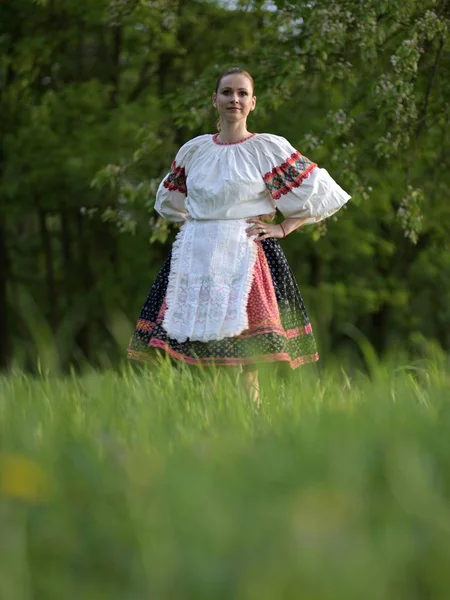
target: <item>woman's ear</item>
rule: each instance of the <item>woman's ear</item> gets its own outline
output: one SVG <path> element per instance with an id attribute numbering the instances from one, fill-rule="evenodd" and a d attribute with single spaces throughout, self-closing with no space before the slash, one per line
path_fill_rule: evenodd
<path id="1" fill-rule="evenodd" d="M 212 103 L 215 109 L 216 107 L 217 109 L 217 105 L 216 101 L 217 97 L 216 93 L 213 93 L 212 98 Z"/>

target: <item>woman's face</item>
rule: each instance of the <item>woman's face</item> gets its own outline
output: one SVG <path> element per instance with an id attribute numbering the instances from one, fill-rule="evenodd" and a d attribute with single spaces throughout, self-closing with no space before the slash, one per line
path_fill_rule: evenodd
<path id="1" fill-rule="evenodd" d="M 245 121 L 249 113 L 255 108 L 256 102 L 256 98 L 253 94 L 252 84 L 246 75 L 239 73 L 226 75 L 222 78 L 217 93 L 213 93 L 213 104 L 218 110 L 221 119 L 231 123 L 237 122 L 241 120 Z"/>

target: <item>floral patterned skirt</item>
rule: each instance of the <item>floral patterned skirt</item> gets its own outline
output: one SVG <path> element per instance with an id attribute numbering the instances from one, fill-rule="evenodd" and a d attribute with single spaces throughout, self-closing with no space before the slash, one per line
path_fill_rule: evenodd
<path id="1" fill-rule="evenodd" d="M 247 303 L 248 328 L 237 336 L 205 342 L 189 340 L 182 342 L 169 338 L 162 324 L 166 308 L 166 296 L 171 260 L 171 252 L 151 288 L 138 320 L 127 350 L 128 358 L 140 360 L 153 360 L 155 348 L 166 352 L 172 357 L 190 364 L 234 366 L 279 361 L 287 361 L 293 369 L 305 363 L 317 361 L 319 357 L 312 329 L 299 289 L 284 253 L 276 239 L 272 238 L 258 242 L 258 254 L 254 269 L 253 280 Z"/>

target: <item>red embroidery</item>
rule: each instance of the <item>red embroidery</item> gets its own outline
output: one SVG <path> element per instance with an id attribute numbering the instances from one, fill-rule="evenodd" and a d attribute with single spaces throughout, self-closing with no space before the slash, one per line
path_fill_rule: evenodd
<path id="1" fill-rule="evenodd" d="M 258 134 L 254 133 L 253 133 L 246 137 L 239 140 L 235 142 L 222 142 L 218 141 L 218 137 L 219 133 L 217 133 L 212 136 L 212 139 L 216 145 L 230 145 L 239 144 L 244 142 L 252 138 Z"/>
<path id="2" fill-rule="evenodd" d="M 248 330 L 235 337 L 251 337 L 267 333 L 275 333 L 283 336 L 287 339 L 291 339 L 311 334 L 312 332 L 312 325 L 309 323 L 304 326 L 287 330 L 283 329 L 281 325 L 278 329 L 276 322 L 275 324 L 272 319 L 271 321 L 267 322 L 252 323 Z M 167 308 L 165 301 L 164 301 L 156 322 L 154 322 L 142 319 L 138 319 L 136 329 L 140 331 L 152 331 L 158 323 L 159 325 Z"/>
<path id="3" fill-rule="evenodd" d="M 172 349 L 167 343 L 157 339 L 151 339 L 149 345 L 153 347 L 159 348 L 165 351 L 174 358 L 185 362 L 189 364 L 210 364 L 228 366 L 236 366 L 242 364 L 255 364 L 255 357 L 249 357 L 231 358 L 225 357 L 199 358 L 193 358 L 182 354 Z M 319 360 L 319 354 L 316 352 L 312 354 L 299 356 L 294 359 L 286 352 L 274 353 L 257 356 L 257 362 L 264 362 L 287 361 L 294 370 L 298 366 Z M 128 357 L 131 358 L 152 362 L 152 359 L 143 353 L 132 350 L 128 350 Z"/>
<path id="4" fill-rule="evenodd" d="M 283 195 L 288 193 L 294 188 L 299 187 L 302 183 L 317 166 L 317 164 L 312 162 L 306 157 L 302 155 L 297 151 L 290 156 L 287 160 L 280 165 L 275 167 L 269 172 L 266 173 L 263 178 L 267 188 L 275 201 Z"/>
<path id="5" fill-rule="evenodd" d="M 177 165 L 175 161 L 173 161 L 170 172 L 166 177 L 163 183 L 164 187 L 172 191 L 178 191 L 187 195 L 186 176 L 184 167 Z"/>

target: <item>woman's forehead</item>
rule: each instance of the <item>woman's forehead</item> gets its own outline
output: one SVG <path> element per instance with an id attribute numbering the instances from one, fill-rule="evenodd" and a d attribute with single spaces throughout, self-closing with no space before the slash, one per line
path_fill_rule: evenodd
<path id="1" fill-rule="evenodd" d="M 220 83 L 220 89 L 226 88 L 226 87 L 239 89 L 240 88 L 244 88 L 250 90 L 252 86 L 250 80 L 243 74 L 240 73 L 236 74 L 230 74 L 223 77 Z"/>

